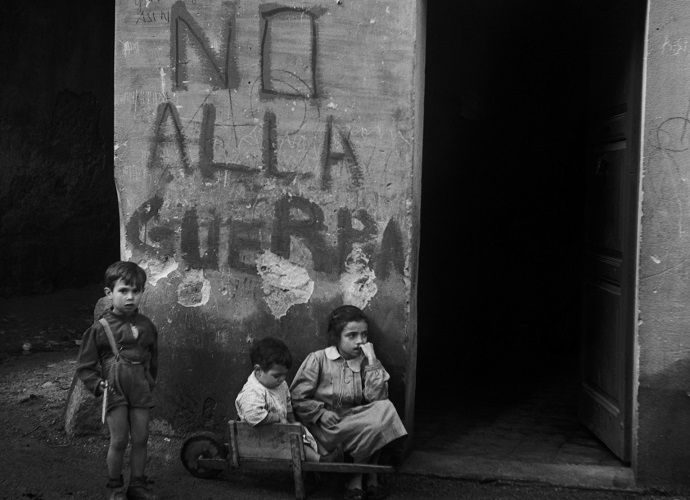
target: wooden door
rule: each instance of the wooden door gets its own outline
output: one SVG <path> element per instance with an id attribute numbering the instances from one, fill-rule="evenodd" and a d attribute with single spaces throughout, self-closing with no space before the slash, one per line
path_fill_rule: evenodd
<path id="1" fill-rule="evenodd" d="M 623 461 L 630 461 L 631 438 L 633 338 L 635 315 L 635 285 L 636 281 L 639 172 L 639 141 L 641 96 L 641 74 L 644 1 L 608 1 L 597 5 L 588 16 L 589 38 L 587 57 L 589 70 L 586 169 L 585 270 L 583 282 L 583 328 L 581 342 L 581 385 L 579 405 L 579 418 Z"/>

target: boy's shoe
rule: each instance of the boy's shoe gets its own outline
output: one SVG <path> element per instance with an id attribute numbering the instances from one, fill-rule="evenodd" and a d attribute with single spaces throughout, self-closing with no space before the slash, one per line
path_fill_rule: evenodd
<path id="1" fill-rule="evenodd" d="M 138 478 L 133 476 L 130 480 L 130 483 L 127 489 L 127 500 L 158 500 L 158 496 L 151 490 L 148 479 L 144 476 Z"/>
<path id="2" fill-rule="evenodd" d="M 123 480 L 121 476 L 119 479 L 109 479 L 109 480 L 106 486 L 106 500 L 127 500 L 126 492 Z"/>

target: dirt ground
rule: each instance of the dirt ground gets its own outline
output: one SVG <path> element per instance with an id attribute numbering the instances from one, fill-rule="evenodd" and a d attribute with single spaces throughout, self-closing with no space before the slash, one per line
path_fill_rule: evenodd
<path id="1" fill-rule="evenodd" d="M 106 433 L 68 439 L 63 429 L 64 410 L 73 375 L 79 340 L 83 331 L 92 322 L 93 306 L 102 293 L 99 285 L 82 289 L 61 291 L 48 295 L 0 300 L 0 494 L 0 499 L 103 499 L 106 474 L 105 458 L 108 442 Z M 184 437 L 153 432 L 150 439 L 147 472 L 154 481 L 154 489 L 163 499 L 294 499 L 291 475 L 287 473 L 238 471 L 214 480 L 197 479 L 188 474 L 179 460 L 179 451 Z M 540 485 L 461 481 L 412 475 L 398 475 L 385 481 L 393 499 L 440 498 L 514 499 L 555 498 L 562 499 L 683 498 L 659 493 L 593 491 L 558 488 Z M 309 496 L 313 499 L 341 498 L 341 476 L 324 477 L 319 488 Z"/>

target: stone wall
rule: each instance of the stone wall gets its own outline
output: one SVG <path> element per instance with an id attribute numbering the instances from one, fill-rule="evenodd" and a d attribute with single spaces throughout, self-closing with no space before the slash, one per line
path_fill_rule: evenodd
<path id="1" fill-rule="evenodd" d="M 688 465 L 690 460 L 690 316 L 687 311 L 690 300 L 690 233 L 687 226 L 690 219 L 690 132 L 688 83 L 690 79 L 690 11 L 687 2 L 676 0 L 654 0 L 649 2 L 647 65 L 645 77 L 645 114 L 643 126 L 643 194 L 639 267 L 639 309 L 638 338 L 639 360 L 637 475 L 640 482 L 655 484 L 690 484 Z"/>
<path id="2" fill-rule="evenodd" d="M 295 358 L 293 373 L 306 354 L 325 345 L 325 318 L 331 309 L 345 302 L 362 307 L 371 319 L 372 342 L 392 376 L 391 394 L 400 411 L 409 403 L 414 380 L 415 303 L 420 171 L 422 45 L 416 39 L 421 16 L 415 1 L 380 0 L 364 3 L 347 0 L 281 4 L 253 1 L 117 1 L 116 6 L 115 69 L 115 175 L 119 195 L 123 257 L 141 263 L 151 279 L 141 308 L 160 327 L 161 379 L 157 393 L 157 414 L 178 429 L 219 424 L 232 414 L 234 398 L 250 371 L 248 351 L 254 340 L 270 334 L 286 340 Z"/>

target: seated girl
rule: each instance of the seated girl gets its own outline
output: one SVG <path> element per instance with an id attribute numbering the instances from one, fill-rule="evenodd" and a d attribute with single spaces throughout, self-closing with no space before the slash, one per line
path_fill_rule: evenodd
<path id="1" fill-rule="evenodd" d="M 337 308 L 330 314 L 328 324 L 329 347 L 309 354 L 300 367 L 291 385 L 292 404 L 297 417 L 312 433 L 320 444 L 328 450 L 340 447 L 357 463 L 378 463 L 380 451 L 387 444 L 406 435 L 406 431 L 393 405 L 388 399 L 388 381 L 390 377 L 376 356 L 372 342 L 368 342 L 368 330 L 367 319 L 363 312 L 355 306 L 346 305 Z M 365 498 L 362 474 L 354 474 L 347 483 L 344 498 L 352 500 Z M 384 497 L 375 474 L 368 474 L 366 498 L 370 500 Z"/>

